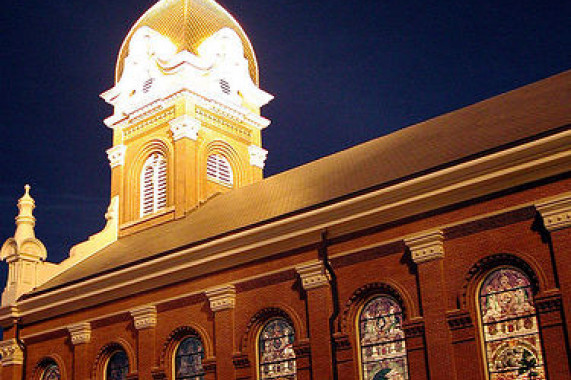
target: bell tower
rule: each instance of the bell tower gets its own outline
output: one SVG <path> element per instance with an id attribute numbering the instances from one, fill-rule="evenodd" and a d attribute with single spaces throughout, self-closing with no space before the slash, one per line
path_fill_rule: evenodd
<path id="1" fill-rule="evenodd" d="M 107 151 L 112 171 L 111 196 L 119 206 L 119 236 L 126 235 L 166 221 L 183 217 L 213 196 L 261 180 L 267 152 L 261 146 L 261 131 L 271 123 L 260 115 L 260 108 L 274 98 L 258 87 L 258 71 L 255 55 L 247 36 L 237 22 L 214 0 L 161 0 L 146 12 L 131 29 L 121 48 L 117 64 L 115 86 L 101 95 L 103 99 L 114 107 L 114 114 L 105 120 L 105 124 L 113 130 L 113 146 Z"/>

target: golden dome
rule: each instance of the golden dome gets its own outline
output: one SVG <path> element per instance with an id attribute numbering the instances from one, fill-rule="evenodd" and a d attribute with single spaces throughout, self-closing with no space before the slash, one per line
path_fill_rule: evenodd
<path id="1" fill-rule="evenodd" d="M 226 10 L 213 0 L 160 0 L 145 13 L 133 26 L 121 46 L 116 66 L 115 80 L 118 82 L 123 72 L 125 58 L 128 54 L 130 40 L 135 32 L 143 26 L 149 27 L 169 38 L 177 47 L 178 51 L 187 50 L 195 54 L 199 45 L 207 38 L 222 28 L 227 27 L 234 30 L 242 40 L 245 56 L 249 63 L 250 76 L 255 84 L 259 85 L 257 60 L 251 44 L 247 36 L 239 24 Z"/>

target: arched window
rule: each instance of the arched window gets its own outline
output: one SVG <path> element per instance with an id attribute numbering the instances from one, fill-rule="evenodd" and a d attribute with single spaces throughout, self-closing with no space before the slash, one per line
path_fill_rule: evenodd
<path id="1" fill-rule="evenodd" d="M 259 380 L 268 380 L 273 379 L 277 380 L 288 379 L 296 379 L 296 359 L 293 347 L 295 333 L 293 327 L 288 321 L 283 318 L 269 320 L 261 330 L 258 344 L 259 354 L 258 358 L 259 362 Z"/>
<path id="2" fill-rule="evenodd" d="M 217 154 L 213 154 L 207 157 L 207 177 L 212 180 L 214 180 L 222 184 L 229 186 L 233 186 L 233 173 L 230 164 L 227 159 L 223 155 Z"/>
<path id="3" fill-rule="evenodd" d="M 105 380 L 125 380 L 127 375 L 129 372 L 129 365 L 128 358 L 124 350 L 117 350 L 110 356 L 106 366 L 105 374 L 106 374 Z"/>
<path id="4" fill-rule="evenodd" d="M 360 313 L 358 322 L 360 357 L 362 376 L 363 380 L 395 379 L 408 380 L 408 373 L 407 358 L 404 332 L 402 328 L 403 313 L 401 307 L 392 297 L 383 295 L 370 299 L 364 306 Z"/>
<path id="5" fill-rule="evenodd" d="M 485 349 L 486 366 L 490 380 L 528 379 L 539 380 L 545 380 L 545 371 L 536 314 L 530 280 L 523 272 L 513 268 L 499 268 L 487 275 L 482 283 L 479 294 L 480 321 Z"/>
<path id="6" fill-rule="evenodd" d="M 57 364 L 51 361 L 45 365 L 42 372 L 41 373 L 40 380 L 59 380 L 61 379 L 60 370 Z"/>
<path id="7" fill-rule="evenodd" d="M 167 199 L 167 192 L 166 159 L 162 154 L 154 153 L 146 160 L 141 173 L 140 183 L 141 185 L 141 202 L 140 213 L 141 217 L 154 213 L 161 209 L 166 207 Z"/>
<path id="8" fill-rule="evenodd" d="M 204 370 L 202 365 L 202 361 L 204 357 L 204 352 L 202 342 L 197 337 L 188 337 L 183 339 L 176 350 L 174 368 L 174 376 L 175 380 L 202 380 L 204 377 Z"/>

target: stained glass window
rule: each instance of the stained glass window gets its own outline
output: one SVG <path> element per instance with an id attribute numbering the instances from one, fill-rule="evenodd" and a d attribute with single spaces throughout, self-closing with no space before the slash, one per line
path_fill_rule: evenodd
<path id="1" fill-rule="evenodd" d="M 518 270 L 507 268 L 503 268 L 494 271 L 487 276 L 482 284 L 479 296 L 481 320 L 489 380 L 514 380 L 518 379 L 535 380 L 545 380 L 545 372 L 541 344 L 531 286 L 528 277 Z"/>
<path id="2" fill-rule="evenodd" d="M 47 365 L 46 365 L 43 372 L 42 371 L 41 380 L 60 380 L 61 377 L 59 368 L 56 363 L 51 363 Z"/>
<path id="3" fill-rule="evenodd" d="M 108 361 L 106 371 L 106 380 L 125 380 L 127 375 L 129 371 L 129 365 L 128 358 L 126 354 L 123 350 L 119 350 L 112 354 Z"/>
<path id="4" fill-rule="evenodd" d="M 271 379 L 282 380 L 289 380 L 296 379 L 296 357 L 293 349 L 294 335 L 294 330 L 292 325 L 281 317 L 280 319 L 274 319 L 268 322 L 261 331 L 259 337 L 259 366 L 260 380 L 267 380 Z"/>
<path id="5" fill-rule="evenodd" d="M 403 313 L 401 307 L 391 296 L 378 296 L 367 302 L 361 312 L 359 319 L 359 336 L 362 372 L 362 380 L 408 380 L 408 370 L 404 332 L 402 328 Z"/>
<path id="6" fill-rule="evenodd" d="M 202 342 L 197 337 L 189 337 L 182 340 L 182 341 L 177 349 L 175 357 L 175 380 L 202 380 L 204 377 L 204 372 L 202 362 L 204 355 Z"/>

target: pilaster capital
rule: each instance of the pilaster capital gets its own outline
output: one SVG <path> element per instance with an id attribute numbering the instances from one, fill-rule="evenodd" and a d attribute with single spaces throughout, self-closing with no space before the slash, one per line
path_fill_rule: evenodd
<path id="1" fill-rule="evenodd" d="M 2 366 L 18 365 L 22 365 L 24 361 L 24 356 L 23 351 L 16 340 L 17 339 L 9 339 L 0 342 L 0 353 L 2 357 L 0 362 Z"/>
<path id="2" fill-rule="evenodd" d="M 195 141 L 198 139 L 198 133 L 200 129 L 201 125 L 200 121 L 188 115 L 183 115 L 179 117 L 174 119 L 169 122 L 173 136 L 173 140 L 177 141 L 183 138 L 188 138 Z"/>
<path id="3" fill-rule="evenodd" d="M 540 214 L 543 220 L 545 226 L 548 231 L 554 231 L 571 227 L 571 193 L 565 193 L 556 198 L 553 198 L 546 201 L 535 204 L 535 207 Z"/>
<path id="4" fill-rule="evenodd" d="M 250 145 L 248 148 L 250 156 L 250 165 L 258 167 L 262 169 L 265 167 L 265 162 L 267 158 L 268 152 L 268 151 L 256 145 Z"/>
<path id="5" fill-rule="evenodd" d="M 205 291 L 205 296 L 209 299 L 210 307 L 213 312 L 217 312 L 222 310 L 231 309 L 235 309 L 235 303 L 236 293 L 234 285 L 229 284 L 222 286 L 218 287 L 209 289 Z"/>
<path id="6" fill-rule="evenodd" d="M 125 156 L 127 147 L 124 145 L 116 145 L 106 151 L 110 165 L 112 169 L 118 166 L 120 166 L 124 165 L 125 161 Z"/>
<path id="7" fill-rule="evenodd" d="M 150 328 L 154 328 L 157 324 L 157 311 L 155 305 L 148 305 L 129 311 L 134 320 L 134 325 L 137 330 L 147 329 Z"/>
<path id="8" fill-rule="evenodd" d="M 307 291 L 313 289 L 329 285 L 329 276 L 327 272 L 325 267 L 321 261 L 316 260 L 311 262 L 300 265 L 295 268 L 301 279 L 303 288 Z"/>
<path id="9" fill-rule="evenodd" d="M 85 323 L 80 323 L 68 326 L 67 329 L 70 334 L 72 343 L 75 347 L 75 345 L 86 344 L 90 342 L 91 338 L 91 326 L 89 322 L 83 322 Z"/>
<path id="10" fill-rule="evenodd" d="M 411 251 L 413 261 L 417 264 L 434 260 L 444 258 L 444 233 L 440 230 L 435 230 L 431 231 L 427 231 L 421 234 L 416 235 L 406 239 L 404 241 L 406 245 Z"/>

